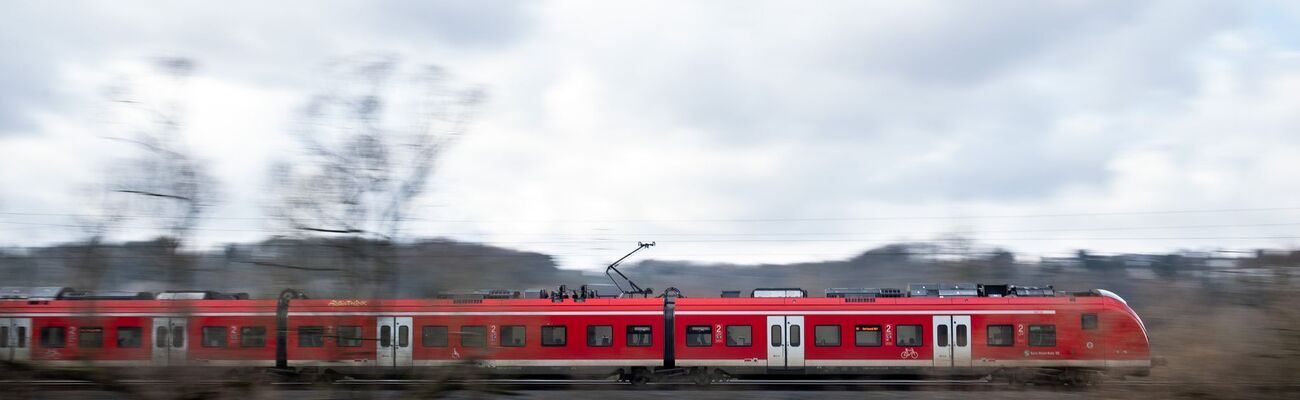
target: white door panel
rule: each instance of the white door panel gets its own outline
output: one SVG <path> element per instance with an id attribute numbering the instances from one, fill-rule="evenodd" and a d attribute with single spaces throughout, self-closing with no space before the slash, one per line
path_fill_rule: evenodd
<path id="1" fill-rule="evenodd" d="M 386 367 L 408 367 L 412 365 L 413 341 L 414 330 L 412 317 L 378 317 L 376 325 L 379 338 L 376 348 L 378 365 Z"/>
<path id="2" fill-rule="evenodd" d="M 180 366 L 185 365 L 187 359 L 186 355 L 190 342 L 187 333 L 187 322 L 185 318 L 163 318 L 153 318 L 151 331 L 153 347 L 152 354 L 152 361 L 155 366 Z"/>
<path id="3" fill-rule="evenodd" d="M 971 344 L 972 334 L 971 316 L 952 316 L 953 334 L 953 366 L 958 367 L 968 367 L 972 366 Z"/>
<path id="4" fill-rule="evenodd" d="M 31 324 L 30 318 L 0 318 L 0 360 L 7 361 L 26 361 L 30 359 L 30 353 L 28 340 Z"/>
<path id="5" fill-rule="evenodd" d="M 804 333 L 806 329 L 803 316 L 786 316 L 786 331 L 787 349 L 786 368 L 791 369 L 800 369 L 804 368 L 804 347 L 805 349 Z"/>
<path id="6" fill-rule="evenodd" d="M 932 320 L 931 339 L 933 354 L 934 366 L 938 368 L 945 368 L 953 366 L 952 320 L 952 317 L 947 315 L 935 315 Z"/>
<path id="7" fill-rule="evenodd" d="M 768 339 L 767 343 L 768 369 L 801 369 L 805 367 L 804 346 L 804 333 L 806 329 L 803 316 L 767 316 L 767 325 Z"/>
<path id="8" fill-rule="evenodd" d="M 784 316 L 767 316 L 767 329 L 768 335 L 767 348 L 768 358 L 768 367 L 772 369 L 781 369 L 785 368 L 785 323 Z"/>

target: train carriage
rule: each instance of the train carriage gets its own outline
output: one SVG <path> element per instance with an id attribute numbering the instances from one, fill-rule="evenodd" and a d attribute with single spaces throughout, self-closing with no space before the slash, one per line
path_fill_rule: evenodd
<path id="1" fill-rule="evenodd" d="M 713 368 L 735 375 L 795 373 L 848 375 L 929 374 L 981 376 L 1011 368 L 1110 369 L 1123 373 L 1138 372 L 1150 367 L 1150 356 L 1142 323 L 1118 296 L 1101 291 L 1062 296 L 1038 297 L 810 298 L 710 298 L 677 300 L 673 314 L 675 334 L 686 339 L 677 345 L 675 366 Z"/>
<path id="2" fill-rule="evenodd" d="M 384 300 L 354 299 L 306 299 L 289 290 L 279 300 L 256 300 L 210 292 L 101 296 L 80 295 L 64 290 L 29 291 L 48 295 L 0 300 L 0 360 L 60 367 L 106 367 L 125 366 L 212 371 L 264 367 L 323 370 L 339 375 L 391 375 L 470 367 L 481 373 L 526 376 L 616 376 L 636 383 L 668 376 L 690 376 L 702 382 L 727 376 L 780 375 L 869 375 L 1020 376 L 1026 373 L 1076 379 L 1144 374 L 1152 366 L 1146 331 L 1138 317 L 1119 296 L 1102 290 L 1068 293 L 1038 290 L 1005 291 L 1005 287 L 979 285 L 977 291 L 944 293 L 922 290 L 902 296 L 900 291 L 853 295 L 842 290 L 827 290 L 831 297 L 809 298 L 802 290 L 782 290 L 780 296 L 697 298 L 679 297 L 612 298 L 585 290 L 535 296 Z"/>

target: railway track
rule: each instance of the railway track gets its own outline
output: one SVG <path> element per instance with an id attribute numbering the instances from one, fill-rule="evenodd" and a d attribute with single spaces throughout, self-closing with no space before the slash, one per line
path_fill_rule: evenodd
<path id="1" fill-rule="evenodd" d="M 1104 390 L 1118 389 L 1123 390 L 1164 392 L 1173 389 L 1187 390 L 1237 388 L 1268 392 L 1289 393 L 1300 392 L 1300 382 L 1188 382 L 1166 381 L 1114 381 L 1086 387 L 1075 387 L 1048 385 L 1015 386 L 1002 382 L 979 380 L 847 380 L 783 379 L 779 380 L 733 380 L 701 386 L 685 382 L 654 382 L 635 388 L 649 390 L 672 390 L 676 391 L 727 390 L 747 391 L 756 390 L 944 390 L 961 391 L 1010 390 L 1069 391 L 1099 389 Z M 454 390 L 472 390 L 478 388 L 490 388 L 494 390 L 615 390 L 634 387 L 626 382 L 603 380 L 501 379 L 497 380 L 458 380 L 444 381 L 409 379 L 348 379 L 327 383 L 293 382 L 255 382 L 235 380 L 161 380 L 139 379 L 102 382 L 83 380 L 0 380 L 0 388 L 19 388 L 33 390 L 99 389 L 109 386 L 120 388 L 161 387 L 213 388 L 228 387 L 257 387 L 281 390 L 398 390 L 424 388 L 442 385 Z"/>

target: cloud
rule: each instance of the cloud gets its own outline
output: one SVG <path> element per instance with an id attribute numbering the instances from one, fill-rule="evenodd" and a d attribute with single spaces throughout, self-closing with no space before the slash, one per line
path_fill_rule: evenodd
<path id="1" fill-rule="evenodd" d="M 639 239 L 665 242 L 655 252 L 662 257 L 734 262 L 807 260 L 843 257 L 891 240 L 923 240 L 961 229 L 1014 249 L 1046 254 L 1084 247 L 1118 251 L 1157 251 L 1206 245 L 1204 240 L 1116 240 L 1114 231 L 1031 234 L 1008 232 L 1050 228 L 1289 222 L 1300 216 L 1287 212 L 1181 216 L 1184 222 L 1158 216 L 1037 219 L 977 218 L 987 215 L 1289 206 L 1295 189 L 1297 70 L 1296 14 L 1286 3 L 1170 2 L 907 2 L 800 3 L 796 2 L 588 2 L 295 3 L 61 4 L 56 11 L 31 2 L 2 17 L 5 45 L 17 47 L 0 65 L 0 131 L 27 133 L 20 138 L 0 135 L 5 150 L 42 148 L 0 161 L 4 209 L 62 212 L 78 208 L 68 189 L 92 179 L 95 150 L 73 145 L 75 156 L 40 159 L 96 133 L 92 98 L 115 77 L 112 65 L 160 54 L 190 55 L 200 61 L 191 145 L 212 163 L 228 194 L 213 216 L 206 224 L 202 241 L 248 240 L 267 233 L 259 197 L 269 161 L 292 147 L 289 117 L 320 84 L 315 74 L 328 59 L 368 52 L 393 52 L 409 63 L 437 63 L 464 81 L 487 84 L 490 96 L 472 133 L 445 158 L 409 232 L 491 242 L 561 255 L 567 266 L 593 266 Z M 0 229 L 0 243 L 38 244 L 58 234 L 22 235 Z M 1152 237 L 1209 236 L 1215 231 L 1139 231 Z M 1231 246 L 1285 246 L 1296 242 L 1263 239 L 1226 242 Z M 938 216 L 919 220 L 838 220 L 854 216 Z M 1276 236 L 1274 228 L 1245 228 L 1228 233 L 1249 236 Z M 22 175 L 14 167 L 40 161 L 48 170 Z M 733 241 L 761 236 L 775 241 Z"/>

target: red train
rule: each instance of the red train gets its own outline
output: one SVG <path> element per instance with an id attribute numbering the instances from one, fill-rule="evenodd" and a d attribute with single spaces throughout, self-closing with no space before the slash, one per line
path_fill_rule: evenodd
<path id="1" fill-rule="evenodd" d="M 488 292 L 454 298 L 394 300 L 344 299 L 307 299 L 289 290 L 277 300 L 256 300 L 210 292 L 95 294 L 52 288 L 30 290 L 0 289 L 0 308 L 0 359 L 49 366 L 115 366 L 209 369 L 243 367 L 306 368 L 347 375 L 375 372 L 407 372 L 466 365 L 481 367 L 478 371 L 517 375 L 617 376 L 636 384 L 673 375 L 690 377 L 701 383 L 730 376 L 769 375 L 992 375 L 1020 379 L 1032 377 L 1073 381 L 1146 374 L 1152 366 L 1145 326 L 1123 299 L 1108 291 L 1069 292 L 998 285 L 919 286 L 901 290 L 827 290 L 828 298 L 810 298 L 801 290 L 756 290 L 751 297 L 686 298 L 672 295 L 656 298 L 606 298 L 587 290 L 540 294 L 533 298 L 507 298 Z"/>

